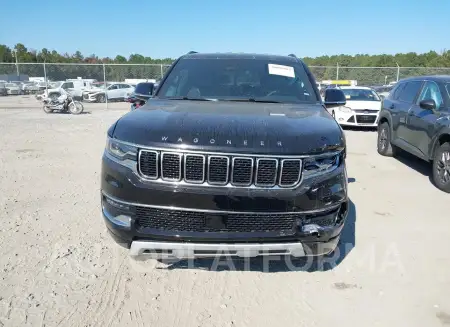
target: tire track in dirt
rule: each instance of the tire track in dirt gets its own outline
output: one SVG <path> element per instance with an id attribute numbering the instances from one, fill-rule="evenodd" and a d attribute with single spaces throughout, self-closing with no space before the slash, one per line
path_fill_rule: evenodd
<path id="1" fill-rule="evenodd" d="M 85 323 L 93 324 L 91 325 L 104 327 L 107 319 L 112 320 L 123 306 L 123 300 L 125 296 L 125 285 L 123 282 L 123 273 L 125 269 L 124 263 L 127 256 L 124 256 L 121 260 L 120 264 L 116 271 L 111 273 L 110 276 L 106 275 L 104 285 L 101 289 L 102 289 L 99 294 L 93 296 L 93 300 L 99 298 L 98 304 L 86 313 L 85 313 L 81 319 Z"/>

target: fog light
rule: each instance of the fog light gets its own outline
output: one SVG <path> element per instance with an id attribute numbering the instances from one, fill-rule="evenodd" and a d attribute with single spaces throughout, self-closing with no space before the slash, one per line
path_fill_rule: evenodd
<path id="1" fill-rule="evenodd" d="M 110 213 L 104 208 L 103 209 L 103 215 L 113 224 L 117 226 L 120 226 L 127 229 L 131 228 L 131 217 L 127 215 L 120 214 L 120 215 L 115 216 Z"/>
<path id="2" fill-rule="evenodd" d="M 120 216 L 113 217 L 113 222 L 117 225 L 119 225 L 123 227 L 131 227 L 131 217 L 126 215 L 118 215 Z"/>

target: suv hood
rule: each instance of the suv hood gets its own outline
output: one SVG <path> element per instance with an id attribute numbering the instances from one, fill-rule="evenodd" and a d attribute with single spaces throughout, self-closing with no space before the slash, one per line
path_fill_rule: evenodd
<path id="1" fill-rule="evenodd" d="M 171 147 L 212 151 L 278 154 L 309 154 L 341 149 L 346 145 L 342 129 L 321 104 L 277 104 L 234 102 L 207 102 L 195 101 L 161 100 L 154 99 L 148 101 L 146 105 L 136 110 L 130 112 L 118 120 L 113 131 L 113 137 L 131 143 L 156 147 Z"/>
<path id="2" fill-rule="evenodd" d="M 377 110 L 381 110 L 381 101 L 347 101 L 345 106 L 350 108 L 354 110 L 363 109 Z"/>

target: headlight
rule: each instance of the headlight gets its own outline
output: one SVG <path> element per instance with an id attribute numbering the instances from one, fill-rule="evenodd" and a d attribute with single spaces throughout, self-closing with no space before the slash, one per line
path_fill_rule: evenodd
<path id="1" fill-rule="evenodd" d="M 338 153 L 334 152 L 329 154 L 322 155 L 304 159 L 303 168 L 303 174 L 304 178 L 312 177 L 328 173 L 332 171 L 338 167 L 344 154 L 344 151 Z"/>
<path id="2" fill-rule="evenodd" d="M 350 113 L 352 112 L 352 109 L 348 107 L 344 106 L 340 106 L 339 109 L 341 112 Z"/>
<path id="3" fill-rule="evenodd" d="M 105 149 L 107 153 L 117 159 L 122 161 L 126 160 L 130 160 L 137 161 L 137 148 L 135 147 L 110 138 L 107 139 L 106 149 Z"/>

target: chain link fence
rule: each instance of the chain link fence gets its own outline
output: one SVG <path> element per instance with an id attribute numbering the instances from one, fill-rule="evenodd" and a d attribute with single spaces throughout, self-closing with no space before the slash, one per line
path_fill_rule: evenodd
<path id="1" fill-rule="evenodd" d="M 171 65 L 165 64 L 95 64 L 71 63 L 0 63 L 0 81 L 5 80 L 9 81 L 18 80 L 17 76 L 27 78 L 39 78 L 49 81 L 64 81 L 70 79 L 92 79 L 101 82 L 124 82 L 127 80 L 158 80 L 162 78 L 164 74 Z M 386 84 L 393 81 L 412 76 L 435 75 L 450 75 L 450 68 L 438 67 L 346 67 L 337 65 L 335 66 L 309 66 L 317 81 L 330 80 L 356 80 L 358 85 L 372 86 Z M 108 108 L 107 102 L 105 107 Z"/>
<path id="2" fill-rule="evenodd" d="M 346 67 L 337 65 L 335 66 L 309 66 L 317 81 L 330 80 L 356 80 L 358 85 L 365 86 L 383 85 L 393 81 L 397 81 L 404 78 L 416 76 L 433 75 L 450 75 L 450 67 Z"/>

